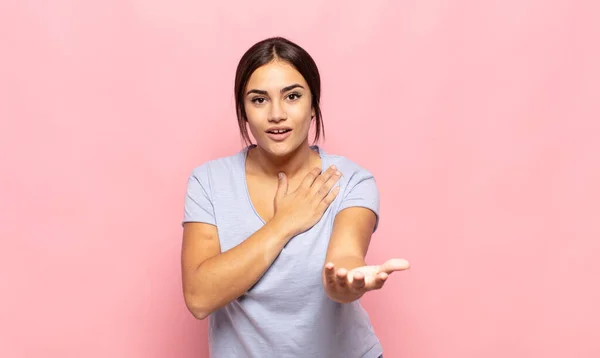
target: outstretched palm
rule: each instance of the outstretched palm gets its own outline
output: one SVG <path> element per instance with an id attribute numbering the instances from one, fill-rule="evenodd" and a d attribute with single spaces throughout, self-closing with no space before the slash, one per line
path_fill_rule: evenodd
<path id="1" fill-rule="evenodd" d="M 396 271 L 401 271 L 409 268 L 409 263 L 403 259 L 391 259 L 380 265 L 370 265 L 355 268 L 349 271 L 343 268 L 336 269 L 332 263 L 326 264 L 326 284 L 337 290 L 346 289 L 363 293 L 371 290 L 380 289 L 390 274 Z"/>
<path id="2" fill-rule="evenodd" d="M 385 281 L 390 274 L 396 271 L 401 271 L 409 268 L 409 263 L 403 259 L 391 259 L 380 265 L 373 265 L 358 267 L 353 269 L 348 272 L 347 276 L 349 284 L 353 284 L 353 280 L 364 280 L 364 286 L 367 288 L 376 288 L 379 280 Z"/>

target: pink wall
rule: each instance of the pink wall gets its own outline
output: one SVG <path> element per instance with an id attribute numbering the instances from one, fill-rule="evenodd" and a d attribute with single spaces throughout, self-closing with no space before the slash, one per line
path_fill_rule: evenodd
<path id="1" fill-rule="evenodd" d="M 185 310 L 180 287 L 179 261 L 183 191 L 189 170 L 203 161 L 238 150 L 240 145 L 233 112 L 232 83 L 238 57 L 254 42 L 270 35 L 284 35 L 304 46 L 315 58 L 323 74 L 323 107 L 328 138 L 325 149 L 348 156 L 376 173 L 382 194 L 382 221 L 368 258 L 377 263 L 393 255 L 407 258 L 413 269 L 392 277 L 383 290 L 363 299 L 389 358 L 528 357 L 600 357 L 600 269 L 596 260 L 600 252 L 600 64 L 598 5 L 563 1 L 375 1 L 259 1 L 9 1 L 0 2 L 0 224 L 1 250 L 0 271 L 0 357 L 121 357 L 136 358 L 206 357 L 206 323 L 195 321 Z"/>

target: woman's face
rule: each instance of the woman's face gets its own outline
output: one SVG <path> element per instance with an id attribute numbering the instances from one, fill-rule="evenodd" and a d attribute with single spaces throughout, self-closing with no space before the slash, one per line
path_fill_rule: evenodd
<path id="1" fill-rule="evenodd" d="M 312 105 L 310 89 L 302 75 L 288 63 L 280 61 L 274 61 L 255 70 L 250 77 L 245 90 L 244 104 L 250 131 L 257 142 L 257 145 L 272 155 L 283 156 L 292 152 L 307 141 L 312 118 L 315 114 Z"/>

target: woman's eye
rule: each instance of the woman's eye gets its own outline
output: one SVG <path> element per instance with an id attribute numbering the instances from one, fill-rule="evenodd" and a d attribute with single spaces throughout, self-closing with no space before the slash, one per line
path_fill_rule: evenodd
<path id="1" fill-rule="evenodd" d="M 297 93 L 293 93 L 289 95 L 288 94 L 288 98 L 291 100 L 296 100 L 300 98 L 301 96 L 301 95 Z"/>
<path id="2" fill-rule="evenodd" d="M 256 104 L 263 104 L 265 100 L 265 98 L 259 97 L 257 98 L 252 99 L 252 102 Z"/>

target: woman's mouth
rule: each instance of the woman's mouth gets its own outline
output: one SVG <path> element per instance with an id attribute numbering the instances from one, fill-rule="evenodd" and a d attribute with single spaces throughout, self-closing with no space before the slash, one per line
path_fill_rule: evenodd
<path id="1" fill-rule="evenodd" d="M 291 133 L 292 129 L 274 129 L 270 130 L 266 130 L 268 131 L 266 132 L 268 137 L 275 141 L 282 141 L 289 137 Z"/>

